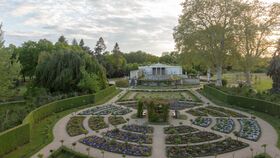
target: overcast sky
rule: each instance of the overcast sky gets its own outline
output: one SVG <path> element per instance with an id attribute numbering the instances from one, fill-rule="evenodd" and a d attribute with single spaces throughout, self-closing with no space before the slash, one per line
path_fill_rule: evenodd
<path id="1" fill-rule="evenodd" d="M 18 45 L 27 40 L 36 40 L 44 38 L 48 39 L 54 42 L 57 41 L 58 37 L 63 34 L 67 38 L 69 42 L 74 38 L 79 40 L 83 38 L 86 44 L 92 48 L 94 47 L 98 38 L 102 36 L 106 43 L 108 50 L 111 50 L 115 42 L 118 42 L 122 51 L 126 52 L 139 50 L 143 50 L 160 56 L 162 52 L 174 50 L 174 41 L 172 36 L 173 28 L 177 25 L 177 21 L 182 9 L 180 3 L 184 0 L 0 0 L 0 19 L 3 23 L 3 30 L 6 32 L 4 37 L 7 45 L 11 43 Z M 265 0 L 268 1 L 280 1 L 280 0 Z"/>

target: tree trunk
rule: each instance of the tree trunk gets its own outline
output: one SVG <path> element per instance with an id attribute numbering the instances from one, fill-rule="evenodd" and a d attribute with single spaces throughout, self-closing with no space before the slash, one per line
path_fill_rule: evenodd
<path id="1" fill-rule="evenodd" d="M 211 75 L 211 69 L 209 67 L 207 70 L 207 79 L 208 83 L 210 83 Z"/>
<path id="2" fill-rule="evenodd" d="M 217 77 L 216 82 L 216 86 L 222 86 L 222 66 L 217 66 L 216 69 L 216 75 Z"/>
<path id="3" fill-rule="evenodd" d="M 251 86 L 251 72 L 250 71 L 246 71 L 245 74 L 246 84 L 247 86 Z"/>

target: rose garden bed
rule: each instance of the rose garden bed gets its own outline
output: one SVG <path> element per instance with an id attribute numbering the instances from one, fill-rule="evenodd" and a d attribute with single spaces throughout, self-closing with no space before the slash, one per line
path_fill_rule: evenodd
<path id="1" fill-rule="evenodd" d="M 125 125 L 121 128 L 124 130 L 133 132 L 149 134 L 153 133 L 154 130 L 153 127 L 141 125 L 132 124 L 130 125 Z"/>
<path id="2" fill-rule="evenodd" d="M 214 117 L 229 117 L 227 115 L 218 111 L 206 108 L 203 107 L 195 109 L 198 110 L 206 114 L 208 114 Z"/>
<path id="3" fill-rule="evenodd" d="M 152 135 L 140 134 L 124 131 L 118 129 L 114 129 L 114 130 L 109 131 L 105 133 L 104 134 L 104 135 L 113 139 L 115 139 L 123 141 L 138 143 L 148 144 L 152 144 Z"/>
<path id="4" fill-rule="evenodd" d="M 200 111 L 195 109 L 191 109 L 185 112 L 188 113 L 194 116 L 202 117 L 203 116 L 209 116 L 203 112 Z"/>
<path id="5" fill-rule="evenodd" d="M 217 117 L 215 126 L 212 127 L 212 129 L 223 133 L 227 133 L 227 134 L 232 132 L 234 130 L 235 124 L 233 119 L 227 118 L 218 118 Z"/>
<path id="6" fill-rule="evenodd" d="M 244 118 L 248 117 L 240 113 L 227 109 L 221 107 L 211 106 L 207 106 L 208 109 L 210 109 L 214 110 L 219 111 L 229 116 L 233 117 Z"/>
<path id="7" fill-rule="evenodd" d="M 127 121 L 121 116 L 109 116 L 108 120 L 110 124 L 112 124 L 114 126 L 126 123 Z"/>
<path id="8" fill-rule="evenodd" d="M 167 134 L 178 134 L 185 133 L 189 133 L 194 132 L 199 130 L 197 129 L 186 125 L 182 125 L 180 126 L 175 126 L 165 127 L 164 129 L 164 133 Z"/>
<path id="9" fill-rule="evenodd" d="M 168 135 L 166 138 L 166 144 L 181 144 L 198 143 L 205 142 L 215 140 L 222 138 L 222 137 L 216 134 L 209 132 L 203 131 L 199 131 L 199 132 L 187 134 L 177 135 Z"/>
<path id="10" fill-rule="evenodd" d="M 167 146 L 166 149 L 167 154 L 168 158 L 178 158 L 197 157 L 212 156 L 225 153 L 234 151 L 242 149 L 249 146 L 249 145 L 240 141 L 235 140 L 230 138 L 227 138 L 227 139 L 220 141 L 212 143 L 207 143 L 199 145 L 185 146 Z"/>
<path id="11" fill-rule="evenodd" d="M 88 120 L 89 126 L 90 128 L 95 131 L 98 130 L 103 129 L 108 127 L 109 126 L 105 123 L 104 118 L 105 117 L 99 116 L 93 116 Z"/>
<path id="12" fill-rule="evenodd" d="M 246 139 L 254 141 L 256 141 L 260 138 L 261 134 L 261 129 L 259 125 L 256 120 L 250 119 L 238 119 L 239 122 L 241 126 L 241 128 L 238 134 L 237 134 L 238 136 L 243 138 Z"/>
<path id="13" fill-rule="evenodd" d="M 192 124 L 202 127 L 206 128 L 207 127 L 212 123 L 212 118 L 199 117 L 197 118 L 196 119 L 192 121 Z"/>
<path id="14" fill-rule="evenodd" d="M 102 138 L 97 136 L 92 136 L 80 140 L 80 142 L 86 145 L 102 150 L 110 152 L 128 155 L 135 156 L 150 156 L 152 151 L 152 148 L 148 146 L 140 145 L 136 145 L 128 143 L 124 143 L 109 139 Z"/>
<path id="15" fill-rule="evenodd" d="M 75 117 L 71 117 L 66 126 L 66 130 L 69 135 L 69 136 L 74 137 L 72 136 L 77 136 L 79 135 L 88 133 L 87 129 L 86 131 L 85 128 L 83 126 L 83 122 L 85 118 L 86 117 L 80 116 L 73 116 Z"/>

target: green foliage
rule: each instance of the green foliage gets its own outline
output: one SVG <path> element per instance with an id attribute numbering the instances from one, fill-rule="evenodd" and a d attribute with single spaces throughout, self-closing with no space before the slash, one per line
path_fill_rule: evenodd
<path id="1" fill-rule="evenodd" d="M 226 87 L 228 83 L 229 82 L 225 79 L 222 79 L 222 86 Z"/>
<path id="2" fill-rule="evenodd" d="M 245 97 L 235 95 L 231 95 L 223 92 L 215 88 L 205 85 L 204 88 L 204 92 L 208 95 L 210 95 L 216 98 L 217 99 L 229 104 L 244 108 L 249 109 L 251 109 L 256 111 L 265 113 L 270 115 L 273 116 L 279 117 L 280 115 L 280 104 L 269 102 L 262 100 Z"/>
<path id="3" fill-rule="evenodd" d="M 90 74 L 83 70 L 81 70 L 83 78 L 80 81 L 78 85 L 79 88 L 85 91 L 88 91 L 90 93 L 98 92 L 101 88 L 101 87 L 98 81 L 99 81 L 99 77 L 98 76 L 94 74 Z"/>
<path id="4" fill-rule="evenodd" d="M 17 101 L 15 102 L 11 102 L 0 104 L 0 132 L 2 132 L 6 130 L 14 127 L 21 124 L 23 119 L 25 118 L 28 113 L 32 110 L 32 107 L 30 105 L 23 101 Z"/>
<path id="5" fill-rule="evenodd" d="M 40 107 L 40 108 L 36 109 L 30 113 L 29 114 L 23 121 L 23 124 L 16 127 L 0 134 L 0 156 L 1 156 L 6 153 L 16 149 L 18 147 L 28 142 L 29 142 L 31 136 L 30 132 L 35 135 L 39 137 L 41 136 L 42 137 L 41 133 L 32 133 L 34 128 L 38 126 L 37 122 L 44 122 L 45 118 L 57 113 L 68 110 L 69 109 L 78 108 L 78 107 L 92 103 L 98 103 L 111 94 L 115 94 L 116 90 L 116 87 L 112 86 L 108 88 L 103 90 L 98 93 L 91 95 L 80 96 L 53 102 Z M 33 151 L 37 147 L 43 144 L 37 144 L 37 146 L 36 146 L 29 150 Z M 49 120 L 44 124 L 50 124 Z M 45 126 L 41 128 L 46 128 Z M 51 129 L 50 132 L 52 132 Z"/>
<path id="6" fill-rule="evenodd" d="M 20 67 L 19 63 L 14 62 L 13 58 L 12 60 L 11 58 L 14 52 L 13 47 L 8 47 L 10 48 L 0 48 L 0 74 L 1 72 L 0 79 L 0 100 L 4 100 L 11 97 L 15 96 L 18 91 L 17 90 L 15 84 L 19 76 Z"/>
<path id="7" fill-rule="evenodd" d="M 139 100 L 137 104 L 137 116 L 138 118 L 142 118 L 143 117 L 143 113 L 144 107 L 143 101 Z"/>
<path id="8" fill-rule="evenodd" d="M 64 146 L 60 148 L 53 153 L 49 158 L 92 158 L 88 156 L 74 151 L 75 150 L 72 150 Z"/>
<path id="9" fill-rule="evenodd" d="M 125 60 L 126 58 L 127 63 L 131 64 L 135 63 L 140 64 L 142 64 L 156 63 L 160 60 L 159 59 L 158 57 L 147 53 L 139 50 L 139 51 L 127 53 L 124 54 Z"/>
<path id="10" fill-rule="evenodd" d="M 148 118 L 149 122 L 167 122 L 169 118 L 169 108 L 170 104 L 168 100 L 145 100 L 143 104 L 147 107 L 148 114 Z"/>
<path id="11" fill-rule="evenodd" d="M 128 79 L 121 79 L 116 81 L 115 82 L 115 83 L 117 87 L 121 87 L 124 88 L 129 87 L 129 83 Z"/>
<path id="12" fill-rule="evenodd" d="M 16 149 L 16 148 L 29 142 L 30 136 L 30 128 L 29 124 L 23 124 L 21 125 L 16 127 L 5 132 L 1 133 L 0 134 L 0 157 L 11 151 Z"/>
<path id="13" fill-rule="evenodd" d="M 267 74 L 272 78 L 273 82 L 273 86 L 272 91 L 278 93 L 280 93 L 280 38 L 278 42 L 278 46 L 277 50 L 274 55 L 271 61 L 268 69 L 268 73 Z"/>

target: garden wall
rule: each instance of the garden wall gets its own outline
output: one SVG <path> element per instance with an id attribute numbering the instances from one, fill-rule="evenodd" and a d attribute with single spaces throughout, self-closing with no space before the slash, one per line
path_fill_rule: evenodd
<path id="1" fill-rule="evenodd" d="M 74 108 L 77 108 L 85 105 L 94 103 L 99 101 L 110 94 L 114 93 L 116 91 L 116 87 L 115 86 L 111 86 L 95 94 L 93 94 L 81 96 L 65 99 L 53 102 L 42 106 L 29 113 L 25 119 L 23 120 L 23 124 L 2 133 L 0 133 L 0 157 L 5 154 L 12 151 L 13 150 L 22 145 L 29 142 L 30 138 L 30 130 L 32 129 L 32 125 L 42 120 L 48 116 L 58 112 Z"/>
<path id="2" fill-rule="evenodd" d="M 239 96 L 231 95 L 221 91 L 213 87 L 206 85 L 205 85 L 203 90 L 207 94 L 205 95 L 210 95 L 219 100 L 231 105 L 235 105 L 240 107 L 254 110 L 260 112 L 266 113 L 273 116 L 280 117 L 280 105 L 278 104 L 262 100 L 251 98 Z"/>

